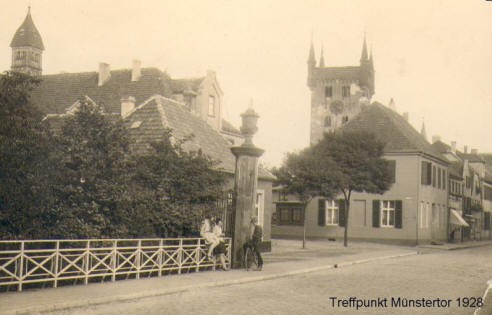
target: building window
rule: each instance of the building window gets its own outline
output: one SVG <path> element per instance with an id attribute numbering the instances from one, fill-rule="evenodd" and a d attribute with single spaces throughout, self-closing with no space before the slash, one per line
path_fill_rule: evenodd
<path id="1" fill-rule="evenodd" d="M 348 116 L 343 116 L 342 119 L 342 124 L 343 124 L 347 123 L 349 119 Z"/>
<path id="2" fill-rule="evenodd" d="M 382 201 L 381 208 L 381 227 L 394 227 L 395 225 L 395 201 Z"/>
<path id="3" fill-rule="evenodd" d="M 209 98 L 208 111 L 208 115 L 212 117 L 216 116 L 215 115 L 215 96 L 210 95 Z"/>
<path id="4" fill-rule="evenodd" d="M 276 205 L 277 219 L 277 225 L 297 225 L 302 226 L 304 223 L 304 219 L 302 207 L 302 204 L 298 203 L 279 203 Z"/>
<path id="5" fill-rule="evenodd" d="M 424 185 L 431 185 L 432 181 L 432 166 L 430 162 L 422 161 L 421 166 L 421 184 Z"/>
<path id="6" fill-rule="evenodd" d="M 326 86 L 325 89 L 325 98 L 331 98 L 333 94 L 333 90 L 332 86 Z"/>
<path id="7" fill-rule="evenodd" d="M 345 98 L 349 97 L 350 95 L 350 86 L 342 86 L 342 97 Z"/>
<path id="8" fill-rule="evenodd" d="M 390 177 L 390 181 L 391 183 L 395 183 L 396 181 L 396 161 L 394 160 L 388 160 L 389 172 Z"/>
<path id="9" fill-rule="evenodd" d="M 446 189 L 446 183 L 447 181 L 446 170 L 442 170 L 442 174 L 443 178 L 442 187 L 445 191 Z"/>
<path id="10" fill-rule="evenodd" d="M 338 225 L 339 223 L 339 209 L 338 204 L 336 201 L 332 200 L 327 200 L 326 203 L 326 225 Z"/>
<path id="11" fill-rule="evenodd" d="M 442 172 L 441 168 L 439 168 L 437 169 L 438 173 L 437 171 L 438 175 L 437 180 L 438 180 L 437 187 L 439 189 L 441 189 Z"/>
<path id="12" fill-rule="evenodd" d="M 263 228 L 264 218 L 264 190 L 258 188 L 256 196 L 255 209 L 253 215 L 253 216 L 257 217 L 258 221 L 258 225 L 262 226 Z"/>
<path id="13" fill-rule="evenodd" d="M 327 127 L 331 127 L 332 123 L 331 116 L 326 116 L 324 122 L 324 126 Z"/>
<path id="14" fill-rule="evenodd" d="M 435 187 L 436 187 L 437 182 L 436 179 L 437 170 L 436 172 L 436 166 L 432 166 L 432 186 Z"/>

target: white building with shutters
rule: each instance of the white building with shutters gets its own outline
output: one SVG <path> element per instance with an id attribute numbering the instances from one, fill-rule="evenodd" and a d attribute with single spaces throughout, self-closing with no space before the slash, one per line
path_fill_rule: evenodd
<path id="1" fill-rule="evenodd" d="M 393 162 L 394 182 L 390 189 L 383 194 L 352 193 L 348 222 L 348 231 L 349 239 L 397 243 L 413 245 L 436 241 L 445 242 L 448 236 L 447 229 L 449 220 L 448 203 L 448 184 L 449 164 L 440 153 L 435 150 L 428 141 L 408 123 L 407 119 L 390 109 L 378 103 L 372 103 L 342 128 L 371 132 L 386 143 L 383 157 Z M 280 191 L 274 191 L 275 209 L 274 222 L 272 228 L 272 237 L 302 237 L 304 219 L 306 215 L 307 237 L 314 238 L 343 239 L 344 226 L 347 222 L 345 214 L 345 206 L 341 196 L 332 201 L 321 198 L 314 198 L 304 213 L 299 203 L 291 196 L 283 196 Z"/>

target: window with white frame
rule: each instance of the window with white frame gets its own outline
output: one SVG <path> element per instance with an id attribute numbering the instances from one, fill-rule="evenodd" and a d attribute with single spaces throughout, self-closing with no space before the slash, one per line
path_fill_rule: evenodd
<path id="1" fill-rule="evenodd" d="M 338 225 L 339 223 L 339 209 L 338 204 L 336 201 L 332 200 L 326 200 L 326 225 Z"/>
<path id="2" fill-rule="evenodd" d="M 252 215 L 258 218 L 258 225 L 259 225 L 263 227 L 264 219 L 264 190 L 260 189 L 257 190 L 255 208 L 255 213 Z"/>
<path id="3" fill-rule="evenodd" d="M 381 227 L 394 227 L 395 225 L 395 201 L 381 201 Z"/>

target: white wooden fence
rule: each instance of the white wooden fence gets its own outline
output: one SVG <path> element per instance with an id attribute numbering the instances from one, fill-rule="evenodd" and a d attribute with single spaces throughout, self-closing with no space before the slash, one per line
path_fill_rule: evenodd
<path id="1" fill-rule="evenodd" d="M 98 239 L 76 240 L 35 240 L 13 241 L 0 241 L 0 288 L 7 289 L 14 286 L 20 291 L 28 284 L 46 284 L 56 287 L 62 284 L 88 283 L 94 281 L 114 281 L 122 279 L 159 276 L 214 269 L 219 262 L 207 258 L 207 246 L 202 238 L 167 238 L 165 239 Z M 226 237 L 226 262 L 230 266 L 231 248 L 231 239 Z"/>

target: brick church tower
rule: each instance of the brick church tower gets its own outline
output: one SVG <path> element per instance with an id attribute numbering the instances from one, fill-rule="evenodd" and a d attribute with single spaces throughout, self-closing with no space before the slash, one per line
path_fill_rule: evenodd
<path id="1" fill-rule="evenodd" d="M 42 54 L 44 47 L 42 39 L 32 19 L 30 12 L 30 7 L 28 7 L 28 12 L 26 18 L 16 32 L 11 42 L 10 46 L 12 49 L 12 59 L 11 70 L 17 72 L 28 74 L 35 76 L 40 76 L 42 73 Z"/>
<path id="2" fill-rule="evenodd" d="M 311 121 L 310 140 L 311 144 L 317 143 L 322 137 L 324 132 L 333 131 L 341 126 L 358 114 L 364 105 L 369 103 L 375 91 L 374 72 L 372 53 L 368 54 L 366 41 L 364 37 L 361 57 L 359 66 L 331 67 L 325 67 L 325 63 L 322 49 L 318 66 L 316 66 L 316 61 L 313 44 L 311 43 L 308 60 L 308 75 L 307 84 L 311 91 Z"/>

